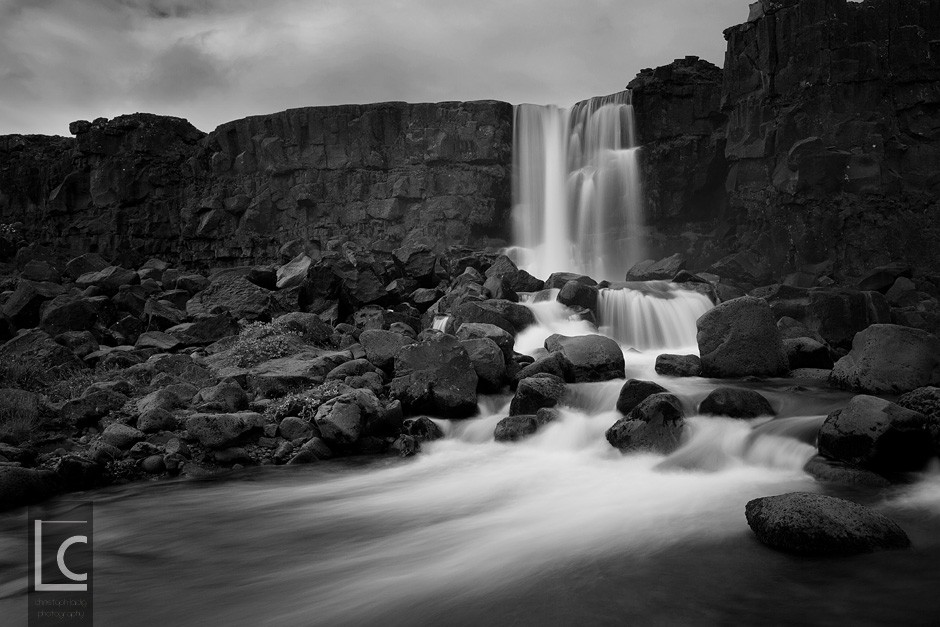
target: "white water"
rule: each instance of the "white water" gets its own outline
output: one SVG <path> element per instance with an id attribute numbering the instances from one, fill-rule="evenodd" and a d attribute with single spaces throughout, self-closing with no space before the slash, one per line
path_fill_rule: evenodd
<path id="1" fill-rule="evenodd" d="M 601 330 L 622 344 L 639 350 L 666 349 L 696 345 L 696 320 L 714 306 L 709 298 L 700 293 L 682 289 L 665 282 L 651 282 L 645 290 L 635 289 L 603 289 L 599 291 L 598 301 L 599 323 Z"/>
<path id="2" fill-rule="evenodd" d="M 620 280 L 631 265 L 645 258 L 642 242 L 643 208 L 639 165 L 630 91 L 580 102 L 569 111 L 555 106 L 521 105 L 515 108 L 513 200 L 514 255 L 518 264 L 536 276 L 546 276 L 555 271 L 572 271 L 589 275 L 598 280 Z"/>

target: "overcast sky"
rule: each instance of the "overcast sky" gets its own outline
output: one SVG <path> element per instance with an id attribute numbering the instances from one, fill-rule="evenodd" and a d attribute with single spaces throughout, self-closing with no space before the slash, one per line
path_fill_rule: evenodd
<path id="1" fill-rule="evenodd" d="M 722 66 L 725 46 L 722 29 L 747 20 L 748 0 L 0 0 L 0 133 L 68 134 L 68 122 L 140 111 L 185 117 L 205 132 L 228 120 L 300 106 L 403 100 L 413 102 L 484 99 L 569 105 L 582 98 L 621 90 L 641 68 L 665 64 L 692 53 Z"/>

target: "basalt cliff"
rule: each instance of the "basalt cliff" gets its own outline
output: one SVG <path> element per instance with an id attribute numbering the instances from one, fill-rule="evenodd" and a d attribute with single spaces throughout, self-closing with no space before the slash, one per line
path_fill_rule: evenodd
<path id="1" fill-rule="evenodd" d="M 631 82 L 641 146 L 651 249 L 663 255 L 680 252 L 692 267 L 757 286 L 790 274 L 791 283 L 812 285 L 821 275 L 845 280 L 892 261 L 911 266 L 929 282 L 940 269 L 940 9 L 933 0 L 763 0 L 752 5 L 748 22 L 728 29 L 724 70 L 691 56 L 642 73 Z M 303 250 L 312 256 L 348 241 L 388 250 L 418 240 L 439 248 L 459 244 L 481 247 L 507 241 L 511 222 L 512 107 L 504 102 L 482 102 L 423 104 L 390 103 L 297 109 L 229 122 L 206 135 L 181 119 L 142 114 L 72 124 L 73 138 L 16 135 L 0 137 L 0 223 L 22 222 L 22 240 L 139 261 L 154 254 L 193 266 L 231 265 L 288 259 Z"/>

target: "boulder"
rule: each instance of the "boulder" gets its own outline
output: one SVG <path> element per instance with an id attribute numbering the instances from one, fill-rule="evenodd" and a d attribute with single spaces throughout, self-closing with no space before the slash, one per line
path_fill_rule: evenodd
<path id="1" fill-rule="evenodd" d="M 700 404 L 698 410 L 702 414 L 709 414 L 726 416 L 734 418 L 752 418 L 760 416 L 773 416 L 777 414 L 767 399 L 759 393 L 752 390 L 729 387 L 720 387 L 711 391 Z"/>
<path id="2" fill-rule="evenodd" d="M 53 336 L 72 331 L 85 331 L 93 328 L 98 320 L 98 309 L 89 299 L 61 295 L 46 303 L 43 307 L 39 325 L 42 330 Z"/>
<path id="3" fill-rule="evenodd" d="M 819 455 L 815 455 L 804 465 L 803 470 L 818 481 L 846 485 L 880 489 L 890 486 L 891 482 L 883 476 L 871 471 L 867 470 Z"/>
<path id="4" fill-rule="evenodd" d="M 395 356 L 401 348 L 415 343 L 415 340 L 402 334 L 390 331 L 369 329 L 362 332 L 359 337 L 359 341 L 366 355 L 366 359 L 378 368 L 390 372 L 394 366 Z"/>
<path id="5" fill-rule="evenodd" d="M 390 387 L 390 396 L 401 401 L 406 413 L 424 413 L 451 418 L 467 417 L 476 413 L 478 379 L 466 350 L 454 336 L 439 334 L 420 342 L 402 347 L 394 359 L 394 377 Z"/>
<path id="6" fill-rule="evenodd" d="M 778 376 L 788 373 L 787 358 L 772 311 L 763 299 L 747 296 L 725 302 L 708 311 L 697 320 L 697 340 L 701 357 L 703 377 L 732 378 L 748 376 Z"/>
<path id="7" fill-rule="evenodd" d="M 319 346 L 329 346 L 334 331 L 333 327 L 323 321 L 318 315 L 305 312 L 291 312 L 275 318 L 275 323 L 277 327 L 300 335 L 307 341 Z"/>
<path id="8" fill-rule="evenodd" d="M 643 261 L 636 264 L 628 270 L 626 277 L 626 281 L 670 280 L 686 267 L 686 260 L 683 255 L 676 253 L 669 257 L 663 258 L 658 261 L 650 260 Z"/>
<path id="9" fill-rule="evenodd" d="M 162 431 L 171 431 L 177 429 L 179 425 L 177 419 L 173 414 L 166 410 L 161 408 L 152 408 L 139 415 L 137 421 L 137 428 L 144 433 L 150 433 Z"/>
<path id="10" fill-rule="evenodd" d="M 119 266 L 109 266 L 103 269 L 86 273 L 78 277 L 75 281 L 76 285 L 81 289 L 89 287 L 95 287 L 99 289 L 104 293 L 108 295 L 115 295 L 122 286 L 139 284 L 140 279 L 136 272 Z"/>
<path id="11" fill-rule="evenodd" d="M 499 421 L 496 426 L 494 432 L 494 439 L 498 442 L 505 442 L 518 441 L 537 432 L 539 425 L 536 415 L 512 415 Z"/>
<path id="12" fill-rule="evenodd" d="M 544 284 L 544 289 L 561 289 L 568 281 L 575 280 L 589 286 L 597 286 L 598 282 L 588 276 L 567 272 L 557 272 L 550 275 Z"/>
<path id="13" fill-rule="evenodd" d="M 612 425 L 605 434 L 609 443 L 623 452 L 640 451 L 649 451 L 665 454 L 671 453 L 679 447 L 684 423 L 680 400 L 670 393 L 657 393 L 649 396 L 642 401 L 625 416 Z"/>
<path id="14" fill-rule="evenodd" d="M 851 351 L 836 363 L 829 380 L 836 386 L 876 394 L 901 394 L 920 387 L 940 385 L 940 338 L 923 330 L 888 324 L 876 324 L 858 333 L 853 340 Z"/>
<path id="15" fill-rule="evenodd" d="M 128 401 L 128 397 L 117 391 L 103 389 L 91 391 L 76 399 L 71 399 L 64 404 L 59 413 L 61 420 L 67 425 L 83 427 L 92 425 L 100 418 L 107 415 L 112 411 L 120 409 Z"/>
<path id="16" fill-rule="evenodd" d="M 570 337 L 555 334 L 545 340 L 545 348 L 551 353 L 558 353 L 562 354 L 565 379 L 569 383 L 603 381 L 625 377 L 625 363 L 622 350 L 615 340 L 599 335 L 589 335 Z"/>
<path id="17" fill-rule="evenodd" d="M 315 435 L 314 426 L 308 421 L 298 417 L 292 416 L 287 416 L 278 424 L 278 435 L 289 441 L 300 439 L 306 440 Z"/>
<path id="18" fill-rule="evenodd" d="M 860 278 L 858 282 L 858 289 L 866 291 L 877 291 L 885 294 L 894 284 L 898 278 L 906 278 L 910 279 L 913 276 L 912 269 L 909 265 L 899 262 L 895 262 L 884 266 L 876 267 Z"/>
<path id="19" fill-rule="evenodd" d="M 513 336 L 535 323 L 534 314 L 527 307 L 506 300 L 496 299 L 481 301 L 470 301 L 464 302 L 457 307 L 456 316 L 459 320 L 458 328 L 463 323 L 483 323 L 492 324 L 501 328 Z"/>
<path id="20" fill-rule="evenodd" d="M 224 314 L 203 316 L 198 318 L 193 322 L 178 324 L 165 329 L 166 333 L 176 337 L 183 346 L 206 346 L 224 338 L 238 335 L 240 328 L 237 322 L 230 315 Z"/>
<path id="21" fill-rule="evenodd" d="M 121 450 L 128 450 L 135 444 L 144 440 L 145 436 L 143 432 L 133 427 L 119 423 L 115 423 L 108 426 L 103 432 L 101 436 L 102 441 Z"/>
<path id="22" fill-rule="evenodd" d="M 440 427 L 434 421 L 427 417 L 423 416 L 413 418 L 405 419 L 402 426 L 402 433 L 412 437 L 419 441 L 431 441 L 443 438 L 444 434 Z"/>
<path id="23" fill-rule="evenodd" d="M 510 360 L 513 354 L 514 340 L 514 336 L 501 328 L 495 325 L 483 323 L 462 323 L 455 333 L 459 340 L 466 340 L 486 338 L 495 342 L 502 352 L 506 361 Z"/>
<path id="24" fill-rule="evenodd" d="M 927 429 L 933 441 L 935 455 L 940 456 L 940 387 L 924 387 L 917 389 L 902 396 L 897 400 L 897 404 L 907 409 L 918 412 L 924 415 L 927 421 Z"/>
<path id="25" fill-rule="evenodd" d="M 65 347 L 57 343 L 45 332 L 38 330 L 32 330 L 17 336 L 0 346 L 0 363 L 34 364 L 45 370 L 80 369 L 84 368 L 84 364 L 78 357 Z"/>
<path id="26" fill-rule="evenodd" d="M 237 319 L 244 318 L 250 320 L 267 319 L 271 317 L 273 302 L 271 292 L 252 283 L 242 276 L 224 276 L 217 279 L 187 302 L 186 311 L 191 316 L 228 312 Z"/>
<path id="27" fill-rule="evenodd" d="M 367 422 L 379 416 L 383 411 L 383 407 L 375 394 L 368 390 L 355 389 L 326 401 L 318 408 L 315 418 L 316 424 L 325 440 L 336 444 L 345 445 L 352 444 L 358 441 L 363 434 Z"/>
<path id="28" fill-rule="evenodd" d="M 262 415 L 254 412 L 240 412 L 228 414 L 208 414 L 200 413 L 194 414 L 187 418 L 185 422 L 186 430 L 204 446 L 209 448 L 220 449 L 229 447 L 254 433 L 260 434 L 264 424 L 264 419 Z"/>
<path id="29" fill-rule="evenodd" d="M 247 409 L 249 402 L 247 394 L 237 383 L 230 381 L 224 381 L 219 384 L 201 389 L 196 395 L 192 402 L 198 410 L 203 412 L 216 411 L 229 413 Z"/>
<path id="30" fill-rule="evenodd" d="M 820 454 L 856 466 L 882 473 L 908 472 L 921 470 L 935 452 L 926 417 L 922 414 L 877 397 L 865 395 L 857 395 L 842 409 L 836 410 L 829 414 L 820 428 L 817 438 L 817 444 Z"/>
<path id="31" fill-rule="evenodd" d="M 65 272 L 73 281 L 83 275 L 103 270 L 109 266 L 108 262 L 98 254 L 94 253 L 86 253 L 70 260 L 65 267 Z"/>
<path id="32" fill-rule="evenodd" d="M 700 376 L 702 368 L 701 359 L 696 355 L 686 355 L 662 354 L 657 356 L 655 364 L 655 369 L 656 373 L 664 376 L 687 377 Z"/>
<path id="33" fill-rule="evenodd" d="M 176 336 L 159 331 L 148 331 L 141 334 L 138 338 L 135 344 L 135 348 L 140 349 L 145 349 L 150 348 L 159 350 L 161 352 L 167 352 L 172 351 L 181 346 L 181 342 Z"/>
<path id="34" fill-rule="evenodd" d="M 392 254 L 399 265 L 403 275 L 422 283 L 426 283 L 433 278 L 437 256 L 429 245 L 414 243 L 397 248 Z"/>
<path id="35" fill-rule="evenodd" d="M 492 393 L 500 390 L 506 381 L 506 368 L 505 357 L 499 346 L 492 340 L 488 338 L 481 338 L 461 341 L 461 345 L 466 349 L 478 378 L 478 384 L 480 391 Z"/>
<path id="36" fill-rule="evenodd" d="M 565 382 L 556 376 L 548 375 L 538 375 L 521 380 L 518 385 L 514 396 L 510 404 L 509 416 L 522 415 L 535 415 L 540 408 L 554 407 L 560 403 L 564 397 L 566 390 Z"/>
<path id="37" fill-rule="evenodd" d="M 276 272 L 276 288 L 280 290 L 300 286 L 306 278 L 312 261 L 305 253 L 300 253 L 289 262 L 279 267 Z"/>
<path id="38" fill-rule="evenodd" d="M 850 555 L 884 549 L 901 549 L 911 546 L 908 537 L 898 525 L 886 517 L 866 507 L 843 499 L 817 494 L 798 492 L 755 499 L 748 502 L 745 509 L 748 524 L 761 542 L 774 549 L 800 555 L 823 556 Z"/>
<path id="39" fill-rule="evenodd" d="M 0 311 L 7 318 L 18 328 L 22 329 L 35 327 L 39 324 L 42 307 L 45 303 L 64 294 L 65 290 L 62 286 L 52 283 L 44 283 L 25 280 L 19 280 L 15 290 L 2 303 Z"/>
<path id="40" fill-rule="evenodd" d="M 596 315 L 597 311 L 598 293 L 598 287 L 586 285 L 576 280 L 570 280 L 561 289 L 556 298 L 557 301 L 566 306 L 571 307 L 581 307 L 591 311 Z"/>
<path id="41" fill-rule="evenodd" d="M 631 379 L 622 386 L 616 405 L 616 409 L 622 414 L 627 415 L 641 402 L 651 395 L 669 392 L 664 388 L 655 382 Z"/>

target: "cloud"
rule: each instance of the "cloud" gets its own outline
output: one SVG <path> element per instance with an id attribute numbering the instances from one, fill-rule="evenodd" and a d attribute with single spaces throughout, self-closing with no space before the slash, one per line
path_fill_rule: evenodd
<path id="1" fill-rule="evenodd" d="M 65 133 L 70 120 L 144 111 L 185 117 L 206 131 L 229 119 L 299 106 L 395 100 L 428 101 L 492 98 L 509 101 L 569 104 L 584 97 L 621 90 L 640 68 L 660 65 L 692 53 L 721 64 L 724 50 L 723 29 L 746 18 L 746 5 L 739 0 L 475 0 L 267 0 L 264 4 L 247 0 L 0 0 L 0 133 L 23 132 Z"/>

